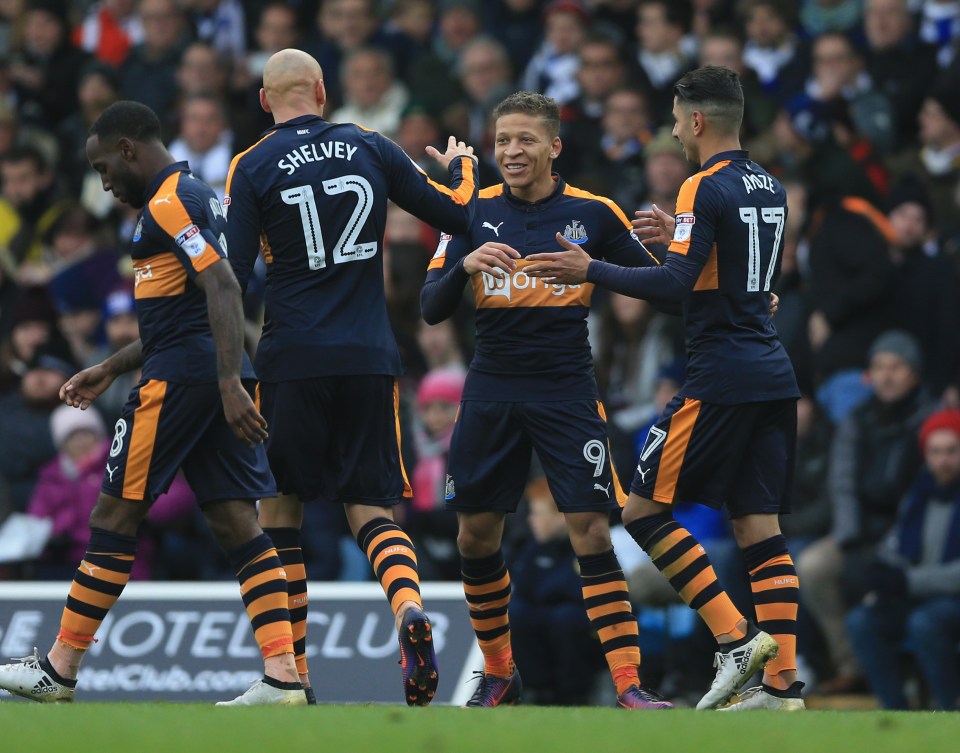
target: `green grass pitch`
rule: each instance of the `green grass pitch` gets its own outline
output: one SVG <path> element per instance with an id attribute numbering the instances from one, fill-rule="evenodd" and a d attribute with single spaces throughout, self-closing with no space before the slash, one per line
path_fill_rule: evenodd
<path id="1" fill-rule="evenodd" d="M 821 712 L 720 714 L 680 710 L 668 712 L 630 712 L 613 709 L 516 707 L 491 710 L 448 708 L 411 709 L 388 706 L 324 706 L 292 709 L 274 708 L 228 709 L 182 704 L 80 704 L 59 707 L 4 700 L 0 705 L 0 752 L 9 753 L 48 751 L 56 753 L 337 753 L 559 753 L 566 750 L 581 753 L 728 753 L 914 753 L 946 753 L 960 750 L 960 713 Z"/>

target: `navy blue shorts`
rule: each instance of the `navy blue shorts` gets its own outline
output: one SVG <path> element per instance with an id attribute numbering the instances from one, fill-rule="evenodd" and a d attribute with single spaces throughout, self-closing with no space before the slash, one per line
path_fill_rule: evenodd
<path id="1" fill-rule="evenodd" d="M 564 512 L 602 511 L 624 505 L 625 496 L 613 471 L 603 406 L 596 400 L 560 402 L 490 402 L 469 400 L 462 402 L 450 446 L 447 469 L 446 508 L 458 511 L 515 511 L 527 484 L 533 449 L 537 454 L 558 509 Z"/>
<path id="2" fill-rule="evenodd" d="M 268 466 L 264 445 L 251 448 L 233 434 L 224 417 L 218 384 L 179 384 L 146 378 L 135 386 L 117 421 L 102 484 L 102 493 L 119 498 L 152 502 L 168 489 L 177 472 L 181 468 L 199 503 L 229 499 L 258 499 L 276 495 L 276 487 Z M 255 383 L 251 380 L 244 385 L 252 395 Z"/>
<path id="3" fill-rule="evenodd" d="M 259 407 L 268 424 L 267 455 L 281 493 L 295 494 L 304 502 L 320 499 L 328 501 L 384 506 L 394 505 L 412 493 L 402 461 L 400 447 L 399 396 L 396 378 L 386 375 L 352 375 L 348 376 L 330 376 L 276 383 L 260 383 L 258 390 Z"/>
<path id="4" fill-rule="evenodd" d="M 630 490 L 641 497 L 668 504 L 696 502 L 718 509 L 725 504 L 731 519 L 749 514 L 789 512 L 796 445 L 796 399 L 790 399 L 734 405 L 718 405 L 678 396 L 668 405 L 664 415 L 649 431 Z"/>

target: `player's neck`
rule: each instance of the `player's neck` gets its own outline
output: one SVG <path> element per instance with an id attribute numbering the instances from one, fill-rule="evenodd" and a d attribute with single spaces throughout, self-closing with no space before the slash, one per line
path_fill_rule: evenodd
<path id="1" fill-rule="evenodd" d="M 556 188 L 556 183 L 551 172 L 547 174 L 546 179 L 539 179 L 534 183 L 528 186 L 514 188 L 510 188 L 511 193 L 515 198 L 532 203 L 542 200 L 552 195 Z"/>
<path id="2" fill-rule="evenodd" d="M 144 174 L 156 176 L 162 171 L 176 162 L 176 161 L 167 149 L 161 145 L 161 146 L 149 148 L 143 155 L 142 160 Z"/>
<path id="3" fill-rule="evenodd" d="M 272 113 L 277 124 L 286 122 L 300 117 L 309 116 L 322 117 L 323 111 L 323 107 L 310 106 L 301 104 L 287 107 L 276 107 L 272 108 Z"/>
<path id="4" fill-rule="evenodd" d="M 734 151 L 738 151 L 742 149 L 739 139 L 736 135 L 732 137 L 722 137 L 699 143 L 700 151 L 699 159 L 701 167 L 718 154 L 723 152 Z"/>

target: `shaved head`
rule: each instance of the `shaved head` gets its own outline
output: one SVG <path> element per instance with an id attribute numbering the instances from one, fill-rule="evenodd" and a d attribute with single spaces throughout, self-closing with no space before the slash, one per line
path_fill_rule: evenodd
<path id="1" fill-rule="evenodd" d="M 322 85 L 323 73 L 319 63 L 310 55 L 298 49 L 284 49 L 272 55 L 265 64 L 263 75 L 263 95 L 274 114 L 278 110 L 300 109 L 314 105 L 323 106 L 325 99 L 325 92 Z"/>

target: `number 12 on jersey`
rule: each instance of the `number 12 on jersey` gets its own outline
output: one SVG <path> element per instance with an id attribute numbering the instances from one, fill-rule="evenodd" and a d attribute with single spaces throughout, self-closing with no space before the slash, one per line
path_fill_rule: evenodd
<path id="1" fill-rule="evenodd" d="M 322 186 L 326 194 L 331 196 L 349 192 L 356 194 L 357 202 L 343 232 L 333 248 L 333 263 L 342 263 L 370 258 L 377 254 L 378 242 L 356 243 L 357 238 L 366 222 L 373 207 L 373 191 L 369 182 L 360 175 L 347 175 L 323 181 Z M 326 254 L 313 187 L 309 184 L 287 189 L 281 192 L 281 198 L 287 205 L 298 206 L 302 222 L 309 266 L 312 271 L 326 268 Z"/>
<path id="2" fill-rule="evenodd" d="M 748 225 L 749 240 L 748 238 L 749 256 L 747 274 L 747 292 L 760 292 L 760 274 L 761 256 L 759 232 L 758 209 L 754 207 L 740 207 L 739 212 L 741 220 Z M 773 208 L 762 208 L 759 212 L 759 216 L 765 223 L 776 224 L 773 247 L 764 282 L 763 291 L 769 291 L 781 245 L 786 214 L 785 207 L 775 207 Z"/>

